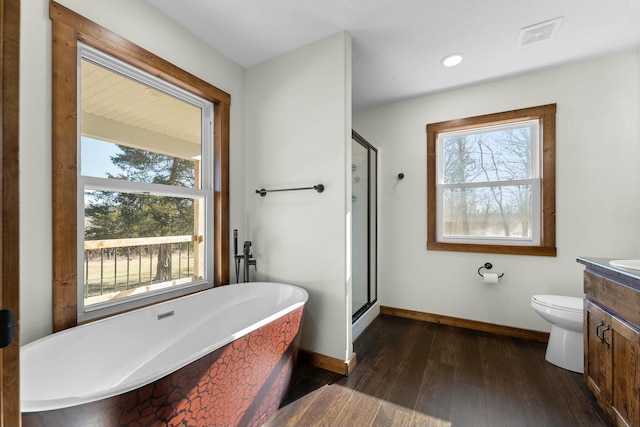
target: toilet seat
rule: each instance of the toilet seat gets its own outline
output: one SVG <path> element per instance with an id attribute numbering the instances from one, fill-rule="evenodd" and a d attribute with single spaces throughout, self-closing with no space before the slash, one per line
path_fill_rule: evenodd
<path id="1" fill-rule="evenodd" d="M 549 308 L 577 314 L 583 314 L 583 298 L 554 295 L 534 295 L 531 300 L 537 304 L 538 304 Z"/>

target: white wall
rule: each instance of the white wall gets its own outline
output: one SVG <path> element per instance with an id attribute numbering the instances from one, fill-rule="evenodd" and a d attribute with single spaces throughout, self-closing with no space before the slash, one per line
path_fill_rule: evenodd
<path id="1" fill-rule="evenodd" d="M 51 29 L 48 0 L 22 0 L 21 7 L 20 144 L 21 227 L 20 234 L 21 318 L 21 343 L 26 343 L 50 333 L 52 329 L 51 198 Z M 59 3 L 231 94 L 231 135 L 230 160 L 231 228 L 243 228 L 244 196 L 244 70 L 239 66 L 206 45 L 144 1 L 114 0 L 60 0 Z"/>
<path id="2" fill-rule="evenodd" d="M 639 97 L 638 53 L 634 52 L 414 99 L 354 113 L 354 129 L 373 144 L 381 146 L 384 154 L 379 181 L 381 218 L 379 239 L 381 304 L 389 306 L 535 330 L 548 330 L 548 324 L 537 316 L 529 306 L 531 295 L 549 293 L 582 296 L 582 266 L 574 261 L 577 256 L 608 257 L 637 257 L 640 252 L 640 182 Z M 557 102 L 557 242 L 558 254 L 556 258 L 523 256 L 426 251 L 426 124 L 441 121 L 540 105 Z M 484 285 L 477 273 L 477 268 L 487 261 L 494 263 L 494 272 L 504 272 L 505 276 L 498 285 Z M 395 177 L 400 171 L 405 173 L 405 179 L 397 184 Z"/>
<path id="3" fill-rule="evenodd" d="M 257 260 L 257 273 L 252 272 L 252 279 L 278 281 L 300 285 L 309 292 L 301 344 L 302 348 L 344 361 L 351 357 L 351 323 L 350 280 L 348 276 L 350 231 L 346 226 L 351 207 L 350 165 L 351 161 L 351 43 L 348 33 L 339 33 L 247 70 L 246 90 L 247 212 L 248 238 L 253 241 L 253 253 Z M 313 186 L 320 183 L 325 185 L 325 192 L 305 191 L 274 193 L 261 197 L 254 193 L 259 188 L 270 189 Z"/>
<path id="4" fill-rule="evenodd" d="M 637 65 L 638 76 L 638 102 L 640 105 L 640 49 L 639 48 L 636 55 L 636 59 L 638 66 Z M 638 107 L 638 118 L 637 122 L 638 130 L 638 135 L 640 135 L 640 107 Z M 636 257 L 640 259 L 640 247 L 639 247 L 637 252 L 636 253 Z M 638 154 L 638 164 L 640 164 L 640 151 Z M 640 145 L 640 138 L 638 142 Z"/>

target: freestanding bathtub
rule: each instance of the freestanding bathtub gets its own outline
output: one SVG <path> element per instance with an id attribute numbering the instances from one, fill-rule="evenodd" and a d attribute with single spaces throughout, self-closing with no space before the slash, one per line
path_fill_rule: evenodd
<path id="1" fill-rule="evenodd" d="M 261 426 L 278 408 L 287 390 L 297 354 L 303 310 L 308 297 L 307 292 L 296 286 L 275 283 L 253 282 L 219 287 L 70 329 L 42 338 L 21 348 L 21 406 L 23 427 L 40 426 L 118 426 Z"/>

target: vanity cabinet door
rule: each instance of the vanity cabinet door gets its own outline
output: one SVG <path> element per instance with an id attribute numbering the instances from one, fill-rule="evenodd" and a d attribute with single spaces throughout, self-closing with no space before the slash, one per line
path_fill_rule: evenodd
<path id="1" fill-rule="evenodd" d="M 613 415 L 618 426 L 640 426 L 640 395 L 639 358 L 640 332 L 617 317 L 611 315 L 611 330 L 604 333 L 605 342 L 609 342 L 611 355 L 610 373 L 612 384 L 610 403 Z"/>
<path id="2" fill-rule="evenodd" d="M 611 378 L 608 374 L 608 367 L 611 363 L 610 356 L 610 351 L 600 338 L 603 331 L 610 322 L 610 316 L 603 310 L 596 305 L 585 299 L 584 342 L 584 355 L 585 359 L 584 370 L 584 377 L 587 384 L 599 402 L 608 402 L 610 397 L 611 383 Z"/>

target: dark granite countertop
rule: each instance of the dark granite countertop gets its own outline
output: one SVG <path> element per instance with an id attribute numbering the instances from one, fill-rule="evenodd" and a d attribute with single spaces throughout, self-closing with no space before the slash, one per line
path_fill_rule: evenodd
<path id="1" fill-rule="evenodd" d="M 635 288 L 640 289 L 640 270 L 626 269 L 627 268 L 616 267 L 609 264 L 610 261 L 618 259 L 625 259 L 623 258 L 604 258 L 582 257 L 577 257 L 577 262 L 585 265 L 588 270 L 594 270 L 600 274 Z"/>

